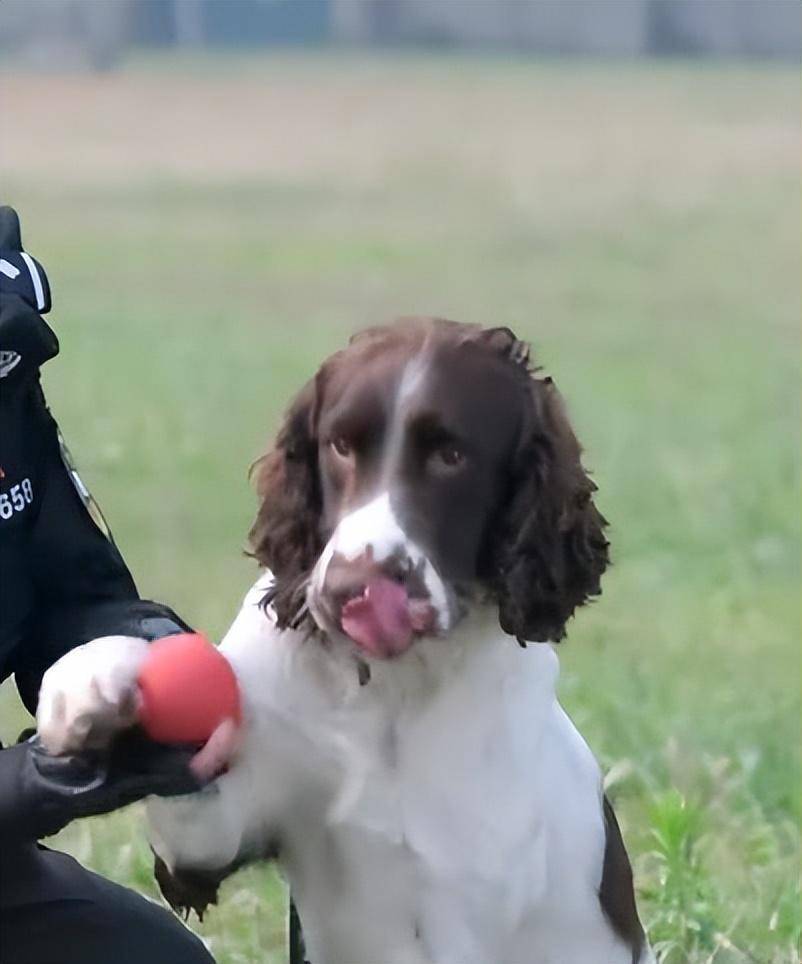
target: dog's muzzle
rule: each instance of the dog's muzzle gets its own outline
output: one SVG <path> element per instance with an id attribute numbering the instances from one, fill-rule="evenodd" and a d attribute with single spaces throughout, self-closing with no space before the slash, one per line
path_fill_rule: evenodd
<path id="1" fill-rule="evenodd" d="M 347 636 L 365 656 L 387 659 L 400 655 L 410 647 L 416 638 L 446 632 L 450 626 L 450 610 L 446 588 L 425 554 L 407 537 L 394 516 L 388 495 L 384 495 L 343 518 L 323 552 L 311 579 L 308 601 L 310 610 L 321 629 Z"/>

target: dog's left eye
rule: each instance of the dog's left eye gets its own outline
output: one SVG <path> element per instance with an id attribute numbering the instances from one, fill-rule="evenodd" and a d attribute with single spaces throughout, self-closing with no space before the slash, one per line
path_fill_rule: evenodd
<path id="1" fill-rule="evenodd" d="M 429 465 L 434 472 L 447 473 L 453 472 L 461 468 L 465 461 L 465 454 L 459 446 L 453 443 L 446 443 L 433 450 L 429 456 Z"/>
<path id="2" fill-rule="evenodd" d="M 353 448 L 349 440 L 342 435 L 338 435 L 331 439 L 330 445 L 337 455 L 343 458 L 350 458 L 353 451 Z"/>

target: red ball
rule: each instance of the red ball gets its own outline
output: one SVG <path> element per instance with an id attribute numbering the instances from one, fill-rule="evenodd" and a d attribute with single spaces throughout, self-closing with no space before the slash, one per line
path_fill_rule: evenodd
<path id="1" fill-rule="evenodd" d="M 241 720 L 240 698 L 236 677 L 227 659 L 201 634 L 178 634 L 154 641 L 140 670 L 138 680 L 140 695 L 139 723 L 151 739 L 165 743 L 204 743 L 224 719 L 231 718 L 238 724 Z"/>

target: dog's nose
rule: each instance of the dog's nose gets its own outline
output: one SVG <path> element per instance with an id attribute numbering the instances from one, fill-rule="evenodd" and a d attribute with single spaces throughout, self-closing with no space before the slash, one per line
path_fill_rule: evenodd
<path id="1" fill-rule="evenodd" d="M 372 547 L 368 546 L 364 553 L 353 560 L 335 552 L 328 565 L 323 585 L 323 592 L 338 610 L 351 599 L 362 596 L 367 586 L 380 579 L 388 580 L 403 585 L 407 579 L 409 567 L 404 565 L 399 554 L 394 554 L 379 562 L 375 560 Z"/>

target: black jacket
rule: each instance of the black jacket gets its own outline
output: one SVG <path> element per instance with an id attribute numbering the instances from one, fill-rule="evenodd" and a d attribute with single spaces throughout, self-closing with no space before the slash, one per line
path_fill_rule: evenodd
<path id="1" fill-rule="evenodd" d="M 43 673 L 64 653 L 96 637 L 117 634 L 156 638 L 190 629 L 168 606 L 140 599 L 133 580 L 96 507 L 73 467 L 40 386 L 39 367 L 58 353 L 58 340 L 39 314 L 50 309 L 50 292 L 42 266 L 21 251 L 18 220 L 11 208 L 0 208 L 0 684 L 13 674 L 24 705 L 34 714 Z M 110 788 L 107 795 L 49 792 L 36 761 L 43 759 L 34 746 L 24 744 L 0 752 L 0 839 L 34 838 L 59 829 L 74 816 L 111 809 L 144 794 Z"/>

